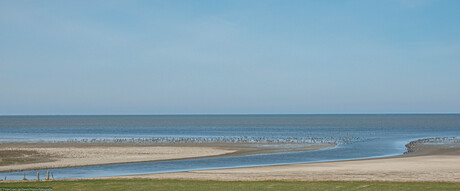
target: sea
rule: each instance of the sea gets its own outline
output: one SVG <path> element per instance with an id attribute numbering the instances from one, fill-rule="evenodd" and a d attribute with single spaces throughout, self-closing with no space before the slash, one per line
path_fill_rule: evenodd
<path id="1" fill-rule="evenodd" d="M 145 143 L 190 142 L 196 143 L 217 141 L 267 144 L 272 143 L 303 143 L 307 144 L 322 143 L 333 143 L 337 146 L 311 151 L 303 151 L 261 154 L 212 158 L 191 159 L 167 161 L 104 165 L 81 167 L 48 169 L 27 171 L 5 172 L 0 172 L 0 178 L 21 180 L 25 174 L 32 177 L 38 172 L 43 174 L 47 171 L 51 171 L 55 179 L 102 177 L 200 170 L 304 163 L 335 161 L 383 157 L 400 155 L 407 151 L 405 145 L 412 141 L 425 138 L 445 137 L 454 138 L 460 137 L 460 114 L 372 114 L 360 115 L 356 114 L 342 115 L 335 115 L 121 115 L 91 116 L 0 116 L 0 143 L 11 142 L 111 142 L 141 142 Z"/>

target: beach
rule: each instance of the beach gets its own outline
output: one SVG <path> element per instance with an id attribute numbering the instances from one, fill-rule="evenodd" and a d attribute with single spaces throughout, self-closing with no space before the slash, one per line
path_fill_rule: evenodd
<path id="1" fill-rule="evenodd" d="M 451 143 L 460 143 L 456 137 L 460 120 L 459 115 L 329 115 L 245 116 L 71 116 L 3 117 L 0 124 L 0 178 L 8 180 L 22 180 L 24 175 L 29 179 L 39 173 L 44 175 L 48 171 L 52 173 L 55 179 L 79 179 L 103 177 L 128 178 L 221 180 L 390 180 L 407 181 L 418 180 L 451 181 L 458 179 L 457 153 L 442 149 Z M 408 148 L 403 147 L 408 143 L 419 139 L 421 142 L 412 142 Z M 310 152 L 291 152 L 293 151 L 312 151 Z M 407 151 L 411 153 L 402 155 Z M 388 158 L 376 158 L 384 156 Z"/>
<path id="2" fill-rule="evenodd" d="M 393 157 L 370 159 L 364 159 L 347 161 L 325 162 L 318 163 L 282 165 L 240 168 L 212 170 L 207 170 L 183 172 L 126 176 L 108 177 L 111 178 L 140 178 L 163 179 L 182 179 L 205 180 L 236 181 L 281 180 L 325 180 L 354 181 L 438 181 L 460 182 L 460 148 L 459 144 L 418 144 L 413 146 L 414 152 Z"/>
<path id="3" fill-rule="evenodd" d="M 115 164 L 158 161 L 188 159 L 220 157 L 280 152 L 297 151 L 307 151 L 333 146 L 333 144 L 296 144 L 298 145 L 286 144 L 269 145 L 253 144 L 221 143 L 184 144 L 151 144 L 107 143 L 8 143 L 2 143 L 0 146 L 0 172 L 10 171 L 31 170 L 54 168 Z"/>
<path id="4" fill-rule="evenodd" d="M 459 139 L 447 139 L 421 139 L 407 144 L 408 153 L 390 157 L 327 162 L 265 166 L 179 172 L 107 177 L 100 177 L 94 179 L 131 179 L 135 178 L 162 179 L 207 180 L 230 181 L 251 181 L 274 180 L 299 181 L 323 181 L 327 180 L 340 181 L 437 181 L 460 182 L 460 148 Z M 196 158 L 207 158 L 270 153 L 296 151 L 309 151 L 334 146 L 326 144 L 296 145 L 289 144 L 281 145 L 241 144 L 220 143 L 192 144 L 159 144 L 155 145 L 103 143 L 94 144 L 90 143 L 1 143 L 0 148 L 1 160 L 0 171 L 17 171 L 21 170 L 70 167 L 130 163 L 153 161 L 165 161 Z M 17 156 L 21 161 L 10 162 Z M 446 140 L 450 142 L 441 143 Z"/>

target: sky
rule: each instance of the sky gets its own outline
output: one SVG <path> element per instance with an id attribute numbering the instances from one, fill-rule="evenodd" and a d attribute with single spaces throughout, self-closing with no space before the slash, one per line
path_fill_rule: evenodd
<path id="1" fill-rule="evenodd" d="M 82 115 L 105 114 L 299 114 L 372 113 L 460 113 L 460 10 L 460 0 L 384 0 L 380 1 L 358 0 L 291 0 L 287 1 L 259 0 L 193 0 L 134 1 L 52 0 L 43 1 L 27 0 L 0 0 L 0 115 Z"/>

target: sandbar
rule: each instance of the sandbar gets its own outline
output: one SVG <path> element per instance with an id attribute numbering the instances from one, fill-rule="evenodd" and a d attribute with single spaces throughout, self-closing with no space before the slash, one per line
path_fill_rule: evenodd
<path id="1" fill-rule="evenodd" d="M 460 182 L 460 148 L 459 144 L 417 144 L 414 152 L 409 153 L 393 157 L 344 161 L 281 165 L 256 167 L 235 168 L 231 169 L 205 170 L 184 172 L 153 174 L 129 176 L 108 177 L 111 178 L 140 178 L 163 179 L 181 179 L 204 180 L 235 181 L 287 180 L 306 181 L 323 181 L 327 180 L 342 181 L 435 181 Z"/>
<path id="2" fill-rule="evenodd" d="M 54 168 L 61 168 L 83 166 L 88 166 L 129 163 L 188 159 L 232 156 L 278 152 L 301 151 L 305 151 L 318 149 L 326 147 L 334 146 L 334 144 L 302 144 L 298 145 L 284 144 L 273 145 L 253 144 L 220 143 L 182 144 L 146 144 L 112 143 L 32 143 L 19 142 L 12 143 L 0 143 L 0 172 L 11 171 L 32 170 Z"/>

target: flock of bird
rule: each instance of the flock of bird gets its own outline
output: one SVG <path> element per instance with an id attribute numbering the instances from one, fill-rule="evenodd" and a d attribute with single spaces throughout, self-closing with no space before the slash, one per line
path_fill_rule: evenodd
<path id="1" fill-rule="evenodd" d="M 127 143 L 150 144 L 172 144 L 191 143 L 195 144 L 204 143 L 232 143 L 255 144 L 349 144 L 363 139 L 359 137 L 348 136 L 342 137 L 254 137 L 243 136 L 239 137 L 164 137 L 142 138 L 124 138 L 102 139 L 70 139 L 64 142 L 71 143 Z"/>
<path id="2" fill-rule="evenodd" d="M 437 138 L 431 138 L 419 139 L 411 142 L 405 145 L 407 149 L 407 153 L 413 152 L 417 151 L 417 145 L 431 143 L 435 143 L 452 144 L 456 144 L 460 143 L 460 138 L 452 137 L 439 137 Z"/>

